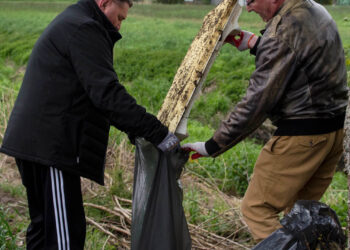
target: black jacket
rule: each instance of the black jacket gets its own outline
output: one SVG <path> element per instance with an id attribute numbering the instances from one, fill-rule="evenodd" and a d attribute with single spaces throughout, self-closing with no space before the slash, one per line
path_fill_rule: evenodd
<path id="1" fill-rule="evenodd" d="M 154 144 L 160 143 L 168 133 L 168 129 L 158 121 L 156 117 L 146 112 L 144 108 L 136 104 L 134 98 L 130 96 L 119 82 L 113 67 L 113 44 L 122 37 L 99 8 L 94 0 L 82 0 L 75 4 L 70 6 L 54 19 L 45 30 L 34 46 L 21 87 L 10 118 L 0 151 L 12 156 L 50 166 L 54 166 L 60 169 L 89 178 L 103 184 L 104 163 L 108 139 L 110 125 L 136 136 L 143 137 Z"/>

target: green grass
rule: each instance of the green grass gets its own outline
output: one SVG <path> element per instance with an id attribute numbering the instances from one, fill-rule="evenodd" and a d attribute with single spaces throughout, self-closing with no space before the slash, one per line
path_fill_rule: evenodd
<path id="1" fill-rule="evenodd" d="M 347 223 L 348 207 L 348 194 L 347 181 L 347 177 L 344 173 L 340 172 L 336 172 L 334 176 L 332 182 L 330 186 L 322 197 L 321 202 L 323 202 L 330 206 L 337 214 L 339 219 L 342 226 L 342 227 L 346 227 Z"/>
<path id="2" fill-rule="evenodd" d="M 8 223 L 8 219 L 6 215 L 5 216 L 6 212 L 0 205 L 0 249 L 9 249 L 7 250 L 17 249 L 17 247 L 15 243 L 15 235 L 12 233 L 10 225 Z"/>
<path id="3" fill-rule="evenodd" d="M 11 197 L 16 198 L 26 199 L 26 194 L 25 187 L 22 185 L 14 185 L 11 183 L 6 182 L 4 183 L 0 183 L 0 189 L 5 192 L 9 194 Z"/>
<path id="4" fill-rule="evenodd" d="M 89 250 L 95 250 L 99 249 L 112 250 L 116 249 L 116 246 L 112 246 L 108 244 L 107 245 L 108 240 L 108 236 L 107 236 L 97 229 L 91 226 L 87 226 L 87 237 L 86 237 L 84 249 Z"/>
<path id="5" fill-rule="evenodd" d="M 20 250 L 25 249 L 21 246 L 17 245 L 19 240 L 18 237 L 20 234 L 24 238 L 24 232 L 29 223 L 26 215 L 19 211 L 14 207 L 8 207 L 8 204 L 0 204 L 0 250 Z"/>
<path id="6" fill-rule="evenodd" d="M 124 38 L 115 45 L 114 56 L 114 64 L 120 80 L 139 103 L 146 107 L 148 111 L 154 114 L 158 112 L 175 74 L 191 43 L 201 26 L 203 18 L 213 7 L 209 5 L 166 5 L 158 4 L 148 5 L 136 4 L 130 10 L 128 18 L 123 23 L 121 32 Z M 23 74 L 23 68 L 27 62 L 34 44 L 49 22 L 61 11 L 73 1 L 0 1 L 0 90 L 1 106 L 0 132 L 3 133 L 8 116 L 18 91 Z M 197 100 L 191 113 L 188 129 L 190 136 L 185 142 L 202 141 L 209 139 L 219 122 L 244 94 L 250 75 L 254 70 L 254 57 L 247 52 L 240 52 L 230 45 L 225 45 L 220 52 L 209 73 L 203 89 L 204 94 Z M 214 159 L 200 159 L 187 165 L 188 170 L 214 184 L 223 192 L 239 196 L 244 194 L 253 167 L 262 145 L 258 144 L 251 140 L 245 140 L 221 156 Z M 200 191 L 194 188 L 185 193 L 184 207 L 190 223 L 200 223 L 209 219 L 208 229 L 224 234 L 227 230 L 227 224 L 213 218 L 226 209 L 223 204 L 217 203 L 212 204 L 212 211 L 202 214 L 196 201 L 208 202 Z M 329 189 L 322 199 L 336 211 L 344 227 L 346 224 L 347 202 L 347 187 L 346 176 L 338 172 Z M 350 72 L 350 21 L 346 21 L 346 17 L 350 18 L 350 6 L 328 6 L 327 8 L 337 23 L 345 50 L 348 72 Z M 241 28 L 257 33 L 264 28 L 264 24 L 257 15 L 243 11 L 239 21 Z M 117 169 L 112 175 L 116 181 L 109 195 L 113 194 L 130 198 L 131 193 L 126 186 L 124 173 Z M 108 237 L 88 226 L 87 249 L 101 249 Z M 7 224 L 11 219 L 0 213 L 0 218 L 4 218 L 0 224 L 0 250 L 3 245 L 1 239 L 8 239 L 11 245 L 11 234 L 8 225 L 14 227 L 13 231 L 24 229 L 15 225 Z M 121 142 L 126 136 L 115 130 L 111 130 L 111 141 Z M 110 198 L 107 194 L 90 202 L 103 205 L 109 204 Z M 106 215 L 93 209 L 87 209 L 87 216 L 102 217 Z M 7 192 L 12 192 L 14 196 L 18 190 L 8 187 Z"/>
<path id="7" fill-rule="evenodd" d="M 252 172 L 257 156 L 261 149 L 261 145 L 256 144 L 249 140 L 245 140 L 215 159 L 209 158 L 201 158 L 191 163 L 187 164 L 188 168 L 197 173 L 203 177 L 208 179 L 211 183 L 216 185 L 224 192 L 237 196 L 243 196 L 248 184 L 248 181 Z M 213 130 L 195 121 L 191 121 L 188 125 L 188 132 L 191 136 L 184 141 L 184 143 L 188 142 L 199 141 L 209 138 L 213 134 Z"/>

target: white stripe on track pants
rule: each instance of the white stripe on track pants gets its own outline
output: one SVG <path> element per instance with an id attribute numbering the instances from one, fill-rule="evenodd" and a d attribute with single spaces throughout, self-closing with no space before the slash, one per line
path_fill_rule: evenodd
<path id="1" fill-rule="evenodd" d="M 21 175 L 23 184 L 26 188 L 27 192 L 28 204 L 31 222 L 27 230 L 26 241 L 27 249 L 44 249 L 73 250 L 83 249 L 84 245 L 86 229 L 86 224 L 81 192 L 80 177 L 75 175 L 69 174 L 55 168 L 42 165 L 37 163 L 16 159 L 17 164 Z"/>

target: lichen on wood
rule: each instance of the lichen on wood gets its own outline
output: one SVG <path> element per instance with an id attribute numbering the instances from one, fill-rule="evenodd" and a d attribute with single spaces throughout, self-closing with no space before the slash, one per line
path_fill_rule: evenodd
<path id="1" fill-rule="evenodd" d="M 178 125 L 195 91 L 199 84 L 206 76 L 207 66 L 220 39 L 223 31 L 227 24 L 234 7 L 238 4 L 236 0 L 225 0 L 215 8 L 204 18 L 202 26 L 200 30 L 194 39 L 174 78 L 173 82 L 169 91 L 158 114 L 158 118 L 164 125 L 168 126 L 170 131 L 175 132 Z"/>

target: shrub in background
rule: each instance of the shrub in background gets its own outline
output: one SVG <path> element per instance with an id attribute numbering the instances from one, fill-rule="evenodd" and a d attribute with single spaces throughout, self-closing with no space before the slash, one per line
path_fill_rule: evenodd
<path id="1" fill-rule="evenodd" d="M 157 3 L 170 4 L 181 4 L 185 2 L 182 0 L 156 0 L 153 2 Z"/>
<path id="2" fill-rule="evenodd" d="M 333 4 L 333 1 L 334 1 L 335 4 L 337 0 L 316 0 L 316 2 L 317 2 L 323 5 L 329 5 Z"/>

